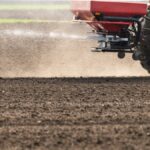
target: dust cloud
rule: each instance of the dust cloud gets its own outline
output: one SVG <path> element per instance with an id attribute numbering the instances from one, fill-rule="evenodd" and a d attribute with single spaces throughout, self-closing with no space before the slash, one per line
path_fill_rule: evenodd
<path id="1" fill-rule="evenodd" d="M 148 76 L 147 72 L 142 68 L 138 62 L 132 60 L 131 55 L 127 55 L 125 59 L 121 60 L 118 59 L 116 54 L 106 53 L 93 53 L 89 50 L 97 45 L 97 41 L 89 40 L 87 34 L 87 32 L 91 31 L 90 27 L 83 23 L 67 23 L 59 23 L 59 19 L 60 20 L 68 19 L 72 20 L 72 15 L 69 11 L 59 12 L 47 12 L 47 10 L 45 15 L 42 11 L 44 17 L 47 15 L 48 17 L 53 19 L 55 13 L 55 21 L 57 18 L 58 23 L 45 23 L 11 24 L 6 24 L 0 25 L 0 76 L 3 77 L 77 77 L 84 76 L 82 77 L 109 76 Z M 40 14 L 34 14 L 36 18 L 40 19 L 44 19 L 46 18 L 37 18 L 43 16 Z M 28 16 L 23 16 L 24 18 L 29 17 L 30 13 L 29 12 L 26 14 L 22 14 Z"/>

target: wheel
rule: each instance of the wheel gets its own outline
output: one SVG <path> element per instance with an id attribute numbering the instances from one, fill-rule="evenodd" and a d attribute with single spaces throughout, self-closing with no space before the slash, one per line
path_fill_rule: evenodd
<path id="1" fill-rule="evenodd" d="M 118 52 L 118 58 L 123 59 L 125 56 L 125 52 Z"/>
<path id="2" fill-rule="evenodd" d="M 144 22 L 143 29 L 141 36 L 141 42 L 140 49 L 145 58 L 145 60 L 141 60 L 141 64 L 143 68 L 147 70 L 149 73 L 150 71 L 150 11 L 148 11 L 147 15 Z"/>

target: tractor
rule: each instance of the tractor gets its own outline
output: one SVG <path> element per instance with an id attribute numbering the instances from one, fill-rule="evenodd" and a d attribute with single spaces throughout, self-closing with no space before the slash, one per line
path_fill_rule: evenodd
<path id="1" fill-rule="evenodd" d="M 149 0 L 71 0 L 71 11 L 73 12 L 75 21 L 79 21 L 84 22 L 91 26 L 92 32 L 98 36 L 98 46 L 92 49 L 92 51 L 97 52 L 112 52 L 118 54 L 118 58 L 123 59 L 126 53 L 131 53 L 133 60 L 140 61 L 142 67 L 146 69 L 150 74 L 150 9 Z"/>

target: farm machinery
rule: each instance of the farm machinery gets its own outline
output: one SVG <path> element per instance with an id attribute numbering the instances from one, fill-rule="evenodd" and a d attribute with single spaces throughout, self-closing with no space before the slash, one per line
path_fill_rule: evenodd
<path id="1" fill-rule="evenodd" d="M 98 35 L 98 46 L 92 49 L 92 51 L 97 52 L 113 52 L 117 53 L 120 59 L 124 58 L 126 53 L 131 53 L 133 60 L 138 60 L 145 69 L 150 73 L 150 12 L 149 1 L 141 0 L 72 0 L 72 11 L 74 15 L 74 19 L 85 22 L 92 27 L 92 30 L 94 34 Z"/>

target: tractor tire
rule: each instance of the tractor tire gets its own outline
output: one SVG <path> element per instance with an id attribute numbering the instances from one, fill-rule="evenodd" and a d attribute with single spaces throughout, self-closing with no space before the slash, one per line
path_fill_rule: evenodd
<path id="1" fill-rule="evenodd" d="M 147 14 L 147 15 L 144 22 L 141 36 L 141 45 L 140 47 L 141 51 L 145 57 L 145 59 L 143 60 L 141 60 L 141 64 L 144 69 L 146 69 L 150 74 L 150 10 Z"/>

